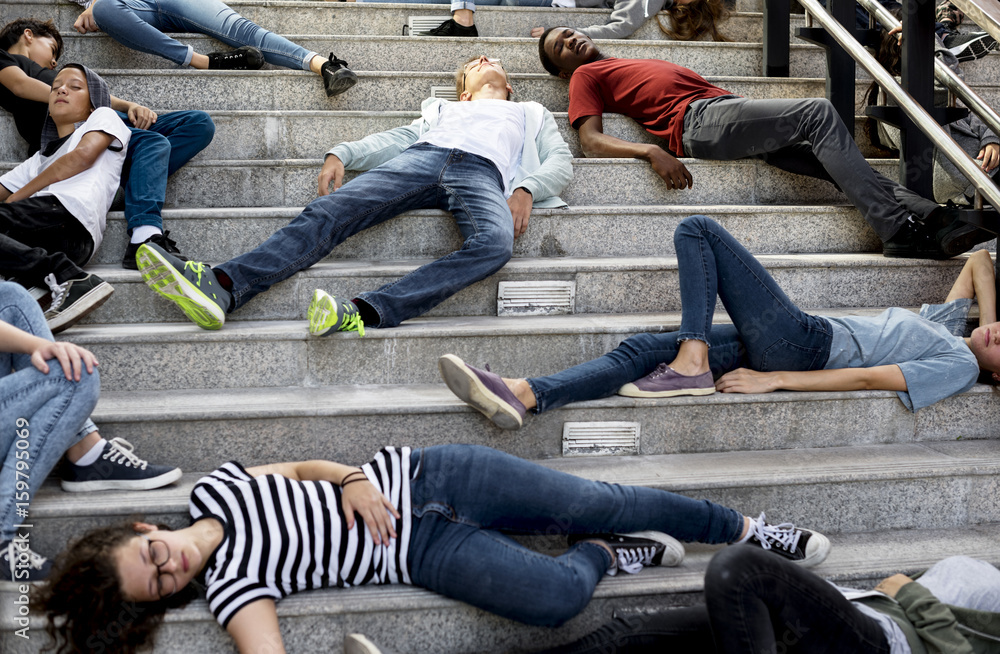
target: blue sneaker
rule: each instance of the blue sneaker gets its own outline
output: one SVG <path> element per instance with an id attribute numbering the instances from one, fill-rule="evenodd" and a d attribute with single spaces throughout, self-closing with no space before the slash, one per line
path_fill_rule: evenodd
<path id="1" fill-rule="evenodd" d="M 226 313 L 231 303 L 231 294 L 221 286 L 211 268 L 200 262 L 184 261 L 169 253 L 161 246 L 151 241 L 139 246 L 136 257 L 137 266 L 145 283 L 160 295 L 178 305 L 191 320 L 205 330 L 218 330 L 224 325 Z"/>
<path id="2" fill-rule="evenodd" d="M 49 576 L 52 565 L 50 560 L 27 547 L 26 541 L 22 543 L 16 540 L 0 542 L 0 589 L 16 589 L 18 585 L 26 583 L 35 583 L 43 581 Z"/>
<path id="3" fill-rule="evenodd" d="M 68 463 L 66 476 L 61 483 L 63 491 L 76 492 L 107 490 L 149 490 L 170 484 L 181 477 L 182 472 L 179 468 L 161 465 L 153 465 L 135 455 L 131 443 L 120 438 L 114 438 L 105 442 L 103 451 L 94 463 L 84 466 Z"/>

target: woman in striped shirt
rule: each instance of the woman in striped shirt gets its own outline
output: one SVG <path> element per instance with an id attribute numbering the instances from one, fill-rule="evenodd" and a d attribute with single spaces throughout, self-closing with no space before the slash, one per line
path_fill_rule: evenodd
<path id="1" fill-rule="evenodd" d="M 694 500 L 661 490 L 584 480 L 489 448 L 467 445 L 446 445 L 420 449 L 387 447 L 361 468 L 320 460 L 246 468 L 230 461 L 197 482 L 190 496 L 191 526 L 174 531 L 141 522 L 101 529 L 80 538 L 56 563 L 50 583 L 40 589 L 34 605 L 48 613 L 48 629 L 61 652 L 96 644 L 98 638 L 107 651 L 131 652 L 147 643 L 167 608 L 187 601 L 195 579 L 206 585 L 209 608 L 244 653 L 260 642 L 281 643 L 274 602 L 294 592 L 324 587 L 403 583 L 424 587 L 499 615 L 530 624 L 558 626 L 584 609 L 602 575 L 637 571 L 644 565 L 677 565 L 684 549 L 675 539 L 712 543 L 748 542 L 807 566 L 821 563 L 830 549 L 825 536 L 786 524 L 774 526 L 705 500 Z M 502 533 L 571 534 L 571 547 L 556 558 L 523 547 Z M 138 604 L 123 620 L 121 606 Z"/>

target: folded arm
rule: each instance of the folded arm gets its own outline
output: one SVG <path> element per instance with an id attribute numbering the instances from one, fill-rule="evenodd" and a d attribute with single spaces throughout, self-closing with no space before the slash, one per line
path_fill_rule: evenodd
<path id="1" fill-rule="evenodd" d="M 71 151 L 63 155 L 21 188 L 6 198 L 6 202 L 12 202 L 28 198 L 39 191 L 54 183 L 68 179 L 90 168 L 102 154 L 111 144 L 115 137 L 107 133 L 99 131 L 91 131 L 84 135 L 79 144 Z"/>
<path id="2" fill-rule="evenodd" d="M 994 264 L 989 252 L 985 250 L 980 250 L 971 254 L 947 297 L 946 302 L 963 298 L 976 299 L 979 307 L 980 319 L 980 326 L 996 322 L 996 294 Z"/>

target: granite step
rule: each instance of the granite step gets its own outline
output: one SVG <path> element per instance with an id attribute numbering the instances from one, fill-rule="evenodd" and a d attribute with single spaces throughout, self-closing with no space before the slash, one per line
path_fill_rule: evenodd
<path id="1" fill-rule="evenodd" d="M 672 235 L 679 221 L 691 214 L 707 215 L 719 222 L 754 253 L 842 253 L 881 252 L 881 243 L 854 207 L 839 205 L 818 206 L 800 205 L 656 205 L 652 206 L 580 206 L 563 209 L 534 209 L 527 233 L 514 241 L 514 257 L 595 257 L 669 256 L 674 253 Z M 171 209 L 163 211 L 165 225 L 184 253 L 199 260 L 221 262 L 253 249 L 294 218 L 302 207 Z M 443 256 L 461 245 L 461 236 L 450 213 L 436 210 L 422 210 L 407 213 L 352 237 L 332 251 L 328 260 L 385 260 Z M 92 263 L 117 266 L 124 254 L 127 240 L 125 219 L 121 212 L 110 212 L 104 240 Z"/>
<path id="2" fill-rule="evenodd" d="M 676 257 L 669 256 L 573 257 L 514 258 L 499 272 L 462 290 L 424 315 L 434 318 L 496 317 L 500 282 L 556 281 L 573 283 L 576 316 L 618 313 L 654 313 L 679 311 L 681 307 Z M 943 301 L 964 263 L 964 256 L 945 261 L 887 259 L 878 254 L 803 254 L 757 256 L 786 294 L 799 306 L 828 308 L 910 306 Z M 324 261 L 278 284 L 228 317 L 230 324 L 264 320 L 294 321 L 306 319 L 306 309 L 315 288 L 321 288 L 338 297 L 349 297 L 387 285 L 435 259 L 368 260 L 356 259 Z M 116 264 L 88 267 L 115 287 L 115 294 L 87 320 L 92 323 L 113 324 L 188 321 L 177 308 L 148 289 L 137 272 L 123 270 Z M 454 250 L 461 247 L 461 239 L 454 240 Z"/>
<path id="3" fill-rule="evenodd" d="M 869 445 L 764 451 L 743 451 L 685 454 L 539 459 L 541 465 L 590 479 L 656 488 L 716 502 L 754 516 L 763 510 L 774 520 L 790 521 L 830 534 L 838 534 L 921 528 L 968 528 L 979 524 L 1000 522 L 1000 510 L 993 501 L 1000 469 L 1000 440 Z M 59 551 L 68 537 L 95 526 L 146 514 L 149 522 L 162 520 L 169 525 L 185 525 L 190 488 L 203 472 L 191 471 L 175 484 L 160 490 L 141 492 L 64 493 L 52 482 L 37 493 L 31 507 L 32 545 L 42 552 Z M 226 450 L 205 463 L 211 467 L 232 458 L 241 459 L 240 452 Z M 356 465 L 369 459 L 370 453 L 359 459 L 342 462 Z M 401 445 L 398 435 L 389 439 Z"/>
<path id="4" fill-rule="evenodd" d="M 247 466 L 285 459 L 329 458 L 358 462 L 397 434 L 405 434 L 409 443 L 421 446 L 458 442 L 497 447 L 526 459 L 562 457 L 564 423 L 639 423 L 638 455 L 650 455 L 852 446 L 996 438 L 993 424 L 999 402 L 992 387 L 982 385 L 912 414 L 891 391 L 780 393 L 749 395 L 715 393 L 711 396 L 639 400 L 616 396 L 569 405 L 528 419 L 514 438 L 456 398 L 441 382 L 427 384 L 355 385 L 237 389 L 152 391 L 104 391 L 93 417 L 105 438 L 121 437 L 132 443 L 140 455 L 151 461 L 179 466 L 185 470 L 198 470 L 220 456 L 237 456 Z M 488 360 L 476 358 L 469 362 L 480 367 Z"/>
<path id="5" fill-rule="evenodd" d="M 619 205 L 792 204 L 845 204 L 846 198 L 830 183 L 789 173 L 755 160 L 725 162 L 691 159 L 682 159 L 695 181 L 692 189 L 670 190 L 646 162 L 633 159 L 573 159 L 574 178 L 560 196 L 570 206 L 605 206 L 611 201 Z M 167 190 L 168 208 L 301 207 L 317 198 L 317 176 L 322 164 L 320 159 L 297 160 L 201 160 L 190 163 L 169 178 Z M 898 177 L 898 161 L 891 159 L 869 160 L 874 168 L 887 177 Z M 0 174 L 14 167 L 14 163 L 0 163 Z M 344 180 L 354 179 L 356 173 L 349 172 Z"/>
<path id="6" fill-rule="evenodd" d="M 309 34 L 391 36 L 400 35 L 410 16 L 441 16 L 443 21 L 451 15 L 447 5 L 421 4 L 370 4 L 356 3 L 334 4 L 328 2 L 235 0 L 227 3 L 240 14 L 267 29 L 282 34 Z M 606 24 L 612 11 L 606 9 L 511 7 L 477 7 L 476 23 L 482 37 L 527 37 L 533 27 L 567 25 L 579 27 Z M 0 5 L 0 25 L 22 16 L 53 18 L 63 37 L 73 33 L 73 25 L 80 11 L 79 7 L 54 0 L 31 1 L 13 0 Z M 719 29 L 733 41 L 762 41 L 762 16 L 759 6 L 739 0 L 738 7 L 748 6 L 749 10 L 735 11 Z M 668 40 L 654 21 L 646 21 L 631 38 Z M 804 15 L 792 14 L 790 29 L 804 25 Z M 661 11 L 660 17 L 667 25 L 668 15 Z M 351 53 L 338 51 L 343 56 Z"/>
<path id="7" fill-rule="evenodd" d="M 354 333 L 338 333 L 322 338 L 309 337 L 305 320 L 233 320 L 219 331 L 205 331 L 190 323 L 153 323 L 78 325 L 62 337 L 93 351 L 101 362 L 102 387 L 105 391 L 243 388 L 369 384 L 440 383 L 436 363 L 439 355 L 451 352 L 471 362 L 490 362 L 493 369 L 507 375 L 534 376 L 550 374 L 606 354 L 633 333 L 678 330 L 679 313 L 611 314 L 593 313 L 557 316 L 507 317 L 474 316 L 414 318 L 393 329 L 369 329 L 363 339 Z M 302 302 L 294 303 L 291 293 L 271 293 L 254 302 L 306 306 Z M 858 313 L 858 309 L 813 309 L 819 315 Z M 369 362 L 365 365 L 345 365 L 345 362 Z"/>
<path id="8" fill-rule="evenodd" d="M 380 644 L 407 643 L 406 652 L 432 652 L 448 653 L 531 651 L 572 641 L 609 621 L 613 612 L 628 613 L 691 605 L 700 601 L 705 569 L 717 546 L 688 545 L 685 561 L 677 568 L 649 568 L 636 575 L 607 577 L 597 586 L 594 597 L 582 614 L 557 630 L 529 627 L 492 616 L 420 588 L 393 586 L 325 590 L 293 595 L 277 604 L 286 648 L 293 652 L 339 652 L 344 634 L 361 632 Z M 831 556 L 814 572 L 843 586 L 871 589 L 879 580 L 896 573 L 914 574 L 949 556 L 965 555 L 1000 564 L 1000 525 L 994 523 L 956 529 L 882 530 L 867 533 L 833 534 Z M 230 652 L 232 641 L 216 624 L 202 599 L 169 613 L 157 641 L 157 652 L 187 654 L 193 651 Z M 0 643 L 9 654 L 39 653 L 44 641 L 44 622 L 36 616 L 30 620 L 30 640 L 13 637 L 10 616 L 2 616 Z M 15 596 L 0 594 L 4 606 L 11 606 Z"/>
<path id="9" fill-rule="evenodd" d="M 398 62 L 400 68 L 410 71 L 453 71 L 472 56 L 482 52 L 501 59 L 508 73 L 543 73 L 544 69 L 539 60 L 537 38 L 479 37 L 473 45 L 466 39 L 456 38 L 434 39 L 432 48 L 427 38 L 402 36 L 321 36 L 314 29 L 304 33 L 287 34 L 288 38 L 310 51 L 324 53 L 334 51 L 347 60 L 355 72 L 386 70 L 387 61 Z M 626 58 L 665 59 L 697 71 L 703 75 L 761 75 L 763 63 L 762 45 L 758 43 L 732 42 L 692 42 L 630 39 L 602 41 L 600 47 L 605 55 Z M 96 68 L 131 69 L 174 69 L 177 65 L 158 56 L 137 52 L 119 44 L 106 35 L 66 36 L 64 61 L 74 61 Z M 825 55 L 818 46 L 795 43 L 790 46 L 790 71 L 795 77 L 820 77 L 825 75 Z M 204 53 L 219 49 L 219 42 L 210 37 L 196 34 L 174 35 L 183 44 L 192 46 L 196 52 Z M 267 69 L 280 70 L 284 68 L 269 65 Z"/>

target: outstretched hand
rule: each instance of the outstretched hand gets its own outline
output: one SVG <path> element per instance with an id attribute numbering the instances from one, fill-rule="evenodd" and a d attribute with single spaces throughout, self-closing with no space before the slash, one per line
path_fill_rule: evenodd
<path id="1" fill-rule="evenodd" d="M 390 515 L 399 520 L 400 515 L 389 500 L 368 480 L 350 483 L 343 487 L 341 493 L 341 501 L 348 528 L 354 528 L 354 513 L 358 515 L 368 527 L 374 541 L 376 545 L 388 545 L 391 537 L 395 539 L 397 535 Z"/>
<path id="2" fill-rule="evenodd" d="M 80 381 L 83 367 L 92 375 L 94 368 L 99 365 L 96 357 L 88 350 L 67 342 L 55 342 L 42 339 L 42 343 L 31 353 L 31 362 L 41 373 L 48 374 L 50 368 L 46 361 L 53 359 L 57 359 L 62 366 L 66 380 Z"/>
<path id="3" fill-rule="evenodd" d="M 678 190 L 686 188 L 693 188 L 693 177 L 684 164 L 658 146 L 650 147 L 648 158 L 653 169 L 664 181 L 670 188 Z"/>
<path id="4" fill-rule="evenodd" d="M 345 168 L 343 163 L 336 155 L 327 155 L 320 173 L 318 183 L 318 195 L 323 196 L 330 194 L 330 184 L 333 183 L 333 191 L 337 190 L 341 187 L 345 173 Z"/>

